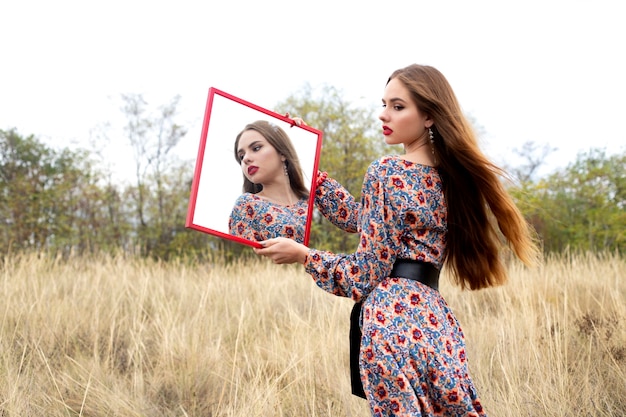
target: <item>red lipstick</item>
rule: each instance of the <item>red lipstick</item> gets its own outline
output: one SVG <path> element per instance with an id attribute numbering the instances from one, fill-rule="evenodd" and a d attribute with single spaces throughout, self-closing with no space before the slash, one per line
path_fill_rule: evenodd
<path id="1" fill-rule="evenodd" d="M 383 134 L 387 136 L 388 135 L 392 134 L 393 132 L 393 130 L 386 126 L 383 126 Z"/>

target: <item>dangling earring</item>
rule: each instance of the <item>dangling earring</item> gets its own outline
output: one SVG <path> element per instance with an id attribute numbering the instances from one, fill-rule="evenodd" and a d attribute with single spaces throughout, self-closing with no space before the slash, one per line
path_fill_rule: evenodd
<path id="1" fill-rule="evenodd" d="M 288 172 L 287 162 L 285 161 L 283 161 L 284 175 L 287 176 L 289 175 Z"/>
<path id="2" fill-rule="evenodd" d="M 436 164 L 435 153 L 435 145 L 434 134 L 433 130 L 429 127 L 428 129 L 432 155 L 433 155 L 433 160 Z"/>
<path id="3" fill-rule="evenodd" d="M 431 148 L 434 155 L 434 134 L 431 128 L 429 126 L 428 130 L 429 134 L 429 138 L 431 146 Z"/>

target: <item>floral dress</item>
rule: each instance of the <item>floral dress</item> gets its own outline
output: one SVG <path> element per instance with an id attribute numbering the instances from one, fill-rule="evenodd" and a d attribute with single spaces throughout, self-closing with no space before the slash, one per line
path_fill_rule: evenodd
<path id="1" fill-rule="evenodd" d="M 362 381 L 373 416 L 486 416 L 468 372 L 463 332 L 454 314 L 438 291 L 416 281 L 402 278 L 390 278 L 389 274 L 396 259 L 410 259 L 433 263 L 439 269 L 442 265 L 447 234 L 446 209 L 441 179 L 436 168 L 407 161 L 397 156 L 388 156 L 373 162 L 368 169 L 363 184 L 359 215 L 360 243 L 354 254 L 337 254 L 311 249 L 304 266 L 318 286 L 330 293 L 363 302 L 361 317 L 362 336 L 359 360 Z M 335 182 L 325 180 L 318 187 L 316 198 L 321 201 L 327 196 L 333 202 L 335 214 L 340 212 L 341 201 L 336 195 L 350 195 Z M 347 212 L 356 210 L 354 201 L 347 197 Z"/>
<path id="2" fill-rule="evenodd" d="M 359 231 L 359 221 L 360 205 L 348 191 L 343 188 L 336 180 L 327 177 L 327 173 L 318 172 L 317 185 L 315 192 L 315 206 L 324 217 L 337 227 L 347 232 L 355 233 Z"/>
<path id="3" fill-rule="evenodd" d="M 294 205 L 285 206 L 276 204 L 250 193 L 244 193 L 236 200 L 229 219 L 229 233 L 253 241 L 261 241 L 279 236 L 288 237 L 300 243 L 304 242 L 308 200 L 300 199 Z"/>

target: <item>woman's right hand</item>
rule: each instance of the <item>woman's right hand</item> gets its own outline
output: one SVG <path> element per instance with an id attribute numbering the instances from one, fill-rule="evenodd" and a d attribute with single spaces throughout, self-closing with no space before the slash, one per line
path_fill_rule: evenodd
<path id="1" fill-rule="evenodd" d="M 263 248 L 253 248 L 254 252 L 258 255 L 264 256 L 270 258 L 274 263 L 278 264 L 305 263 L 309 248 L 291 239 L 279 237 L 260 242 Z"/>

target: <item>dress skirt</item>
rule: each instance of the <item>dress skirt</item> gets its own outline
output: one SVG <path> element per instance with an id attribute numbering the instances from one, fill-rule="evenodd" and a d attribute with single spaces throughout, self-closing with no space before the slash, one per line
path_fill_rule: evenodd
<path id="1" fill-rule="evenodd" d="M 451 309 L 438 291 L 420 283 L 402 278 L 387 278 L 382 281 L 364 302 L 362 313 L 362 337 L 359 361 L 363 385 L 373 416 L 408 416 L 485 417 L 484 412 L 468 371 L 463 331 Z"/>

